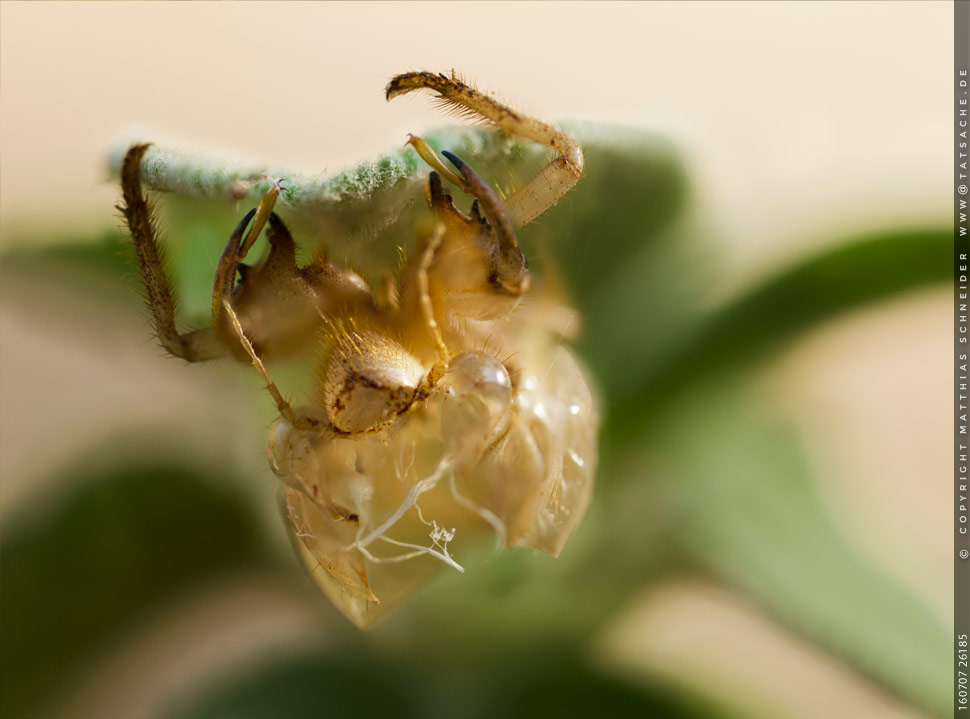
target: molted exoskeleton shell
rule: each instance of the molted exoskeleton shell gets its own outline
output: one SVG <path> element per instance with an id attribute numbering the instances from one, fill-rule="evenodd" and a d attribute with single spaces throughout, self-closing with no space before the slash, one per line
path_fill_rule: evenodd
<path id="1" fill-rule="evenodd" d="M 597 458 L 598 411 L 586 381 L 572 354 L 561 345 L 532 346 L 525 350 L 523 359 L 530 362 L 519 371 L 513 412 L 506 430 L 489 448 L 481 460 L 461 475 L 458 489 L 473 502 L 500 519 L 508 547 L 529 546 L 556 557 L 585 513 L 591 496 Z"/>
<path id="2" fill-rule="evenodd" d="M 285 482 L 286 510 L 303 560 L 314 579 L 340 610 L 359 626 L 369 626 L 387 614 L 447 564 L 457 569 L 463 552 L 495 535 L 508 546 L 529 546 L 557 556 L 586 511 L 592 492 L 596 463 L 597 409 L 585 378 L 570 351 L 533 326 L 533 332 L 514 337 L 522 352 L 512 378 L 495 356 L 472 349 L 455 355 L 439 384 L 442 389 L 416 402 L 412 410 L 383 432 L 341 436 L 325 435 L 316 430 L 299 430 L 280 419 L 270 438 L 270 462 Z"/>
<path id="3" fill-rule="evenodd" d="M 416 391 L 428 372 L 419 361 L 397 342 L 381 334 L 367 331 L 354 331 L 339 338 L 329 360 L 324 381 L 324 402 L 331 422 L 340 432 L 357 433 L 377 430 L 391 422 L 413 402 Z"/>
<path id="4" fill-rule="evenodd" d="M 212 296 L 213 328 L 181 333 L 176 325 L 175 305 L 140 176 L 147 145 L 132 145 L 121 166 L 124 207 L 159 340 L 171 354 L 195 362 L 230 354 L 255 366 L 281 412 L 269 438 L 269 463 L 281 479 L 289 529 L 309 572 L 339 609 L 360 626 L 372 624 L 445 564 L 460 572 L 469 550 L 491 533 L 510 547 L 527 545 L 556 556 L 586 510 L 595 473 L 598 415 L 584 377 L 563 342 L 575 318 L 550 291 L 543 304 L 521 303 L 533 280 L 514 230 L 550 208 L 582 175 L 584 158 L 580 143 L 560 129 L 523 114 L 463 82 L 459 76 L 414 71 L 394 77 L 384 91 L 387 99 L 418 90 L 434 91 L 444 103 L 501 128 L 502 163 L 509 157 L 507 139 L 524 139 L 555 151 L 556 157 L 504 202 L 470 164 L 443 146 L 441 156 L 426 142 L 412 135 L 408 142 L 434 171 L 428 176 L 429 217 L 416 223 L 414 253 L 404 255 L 396 277 L 386 272 L 377 292 L 355 271 L 332 264 L 322 252 L 301 268 L 292 236 L 274 210 L 277 200 L 323 207 L 324 227 L 351 231 L 350 237 L 371 236 L 404 216 L 410 200 L 390 189 L 412 173 L 413 161 L 382 160 L 363 172 L 344 173 L 307 194 L 274 178 L 258 203 L 233 229 L 216 266 Z M 280 391 L 263 362 L 317 349 L 326 355 L 315 396 L 309 407 L 293 408 Z M 254 265 L 243 263 L 266 225 L 271 249 Z M 263 173 L 236 175 L 229 194 L 241 198 Z M 474 201 L 466 215 L 445 190 L 444 179 Z M 189 195 L 208 185 L 193 171 Z M 320 348 L 317 335 L 331 329 L 334 341 Z M 351 210 L 337 222 L 329 214 Z"/>

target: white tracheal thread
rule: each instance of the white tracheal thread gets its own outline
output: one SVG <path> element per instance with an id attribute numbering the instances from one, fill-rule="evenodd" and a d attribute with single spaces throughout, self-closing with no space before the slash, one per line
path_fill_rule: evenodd
<path id="1" fill-rule="evenodd" d="M 474 512 L 491 526 L 496 536 L 497 542 L 503 546 L 507 543 L 507 531 L 504 522 L 495 514 L 486 508 L 467 498 L 458 491 L 454 474 L 450 475 L 450 487 L 452 495 L 458 504 Z"/>
<path id="2" fill-rule="evenodd" d="M 454 539 L 455 529 L 449 531 L 438 526 L 436 522 L 429 522 L 425 519 L 417 502 L 420 495 L 434 488 L 447 471 L 451 469 L 453 462 L 447 457 L 443 457 L 432 474 L 422 480 L 415 482 L 407 492 L 402 503 L 389 518 L 377 528 L 365 536 L 362 536 L 364 528 L 361 528 L 353 544 L 344 547 L 345 552 L 356 549 L 370 561 L 380 564 L 401 562 L 426 554 L 432 556 L 464 573 L 464 568 L 451 557 L 447 550 L 447 544 Z M 432 527 L 429 537 L 433 542 L 429 547 L 403 542 L 383 535 L 412 508 L 416 508 L 420 522 Z M 366 548 L 378 539 L 385 542 L 416 550 L 406 554 L 389 557 L 377 557 Z M 396 467 L 404 485 L 412 472 L 416 453 L 413 449 L 407 467 L 403 467 L 403 454 L 396 462 Z M 298 528 L 294 535 L 303 539 L 317 539 L 304 522 L 302 527 Z M 302 482 L 293 482 L 296 489 L 314 504 L 319 504 L 306 490 Z M 292 516 L 296 509 L 291 505 L 286 505 Z"/>
<path id="3" fill-rule="evenodd" d="M 434 488 L 445 474 L 452 468 L 453 462 L 449 457 L 443 457 L 433 472 L 428 476 L 416 482 L 408 489 L 402 502 L 392 514 L 380 525 L 344 549 L 348 551 L 357 549 L 370 560 L 379 563 L 399 562 L 427 553 L 461 572 L 465 569 L 448 554 L 447 545 L 454 537 L 455 530 L 448 531 L 438 527 L 437 522 L 432 522 L 432 529 L 429 535 L 432 541 L 432 546 L 428 547 L 400 541 L 385 536 L 387 531 L 395 524 L 412 508 L 417 508 L 421 521 L 427 524 L 417 507 L 417 502 L 420 495 Z M 376 540 L 415 550 L 408 554 L 385 558 L 376 557 L 367 548 Z"/>
<path id="4" fill-rule="evenodd" d="M 439 527 L 436 521 L 433 521 L 433 527 L 432 531 L 429 535 L 433 542 L 433 544 L 446 553 L 446 547 L 449 542 L 453 540 L 456 531 L 455 527 L 448 531 L 444 527 Z"/>
<path id="5" fill-rule="evenodd" d="M 301 527 L 295 533 L 295 537 L 306 539 L 316 539 L 316 535 L 309 532 L 305 521 L 303 521 Z M 287 503 L 286 508 L 290 517 L 294 516 L 296 509 L 293 505 Z"/>

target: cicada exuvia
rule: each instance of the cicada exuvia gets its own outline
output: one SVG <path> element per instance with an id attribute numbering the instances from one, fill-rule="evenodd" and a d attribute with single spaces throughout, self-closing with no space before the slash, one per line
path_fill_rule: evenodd
<path id="1" fill-rule="evenodd" d="M 211 327 L 189 333 L 177 330 L 172 287 L 163 267 L 153 219 L 142 185 L 147 144 L 132 145 L 121 164 L 123 211 L 134 245 L 154 327 L 165 350 L 193 363 L 228 355 L 253 364 L 275 400 L 280 416 L 271 429 L 268 445 L 269 464 L 282 481 L 285 511 L 297 548 L 313 577 L 338 608 L 358 626 L 370 625 L 444 565 L 462 571 L 456 537 L 491 531 L 508 547 L 529 546 L 557 556 L 590 501 L 596 465 L 598 414 L 588 383 L 562 338 L 547 302 L 521 303 L 530 290 L 530 271 L 514 230 L 555 204 L 583 173 L 583 153 L 578 143 L 564 131 L 520 113 L 450 75 L 416 72 L 395 76 L 385 89 L 387 98 L 426 88 L 452 108 L 498 127 L 499 131 L 552 149 L 556 155 L 526 185 L 502 200 L 465 159 L 410 135 L 409 144 L 431 170 L 426 183 L 427 219 L 416 222 L 413 245 L 395 272 L 373 289 L 356 271 L 337 265 L 322 251 L 303 267 L 297 264 L 294 241 L 275 209 L 281 189 L 275 182 L 233 230 L 217 264 L 213 286 Z M 315 390 L 302 406 L 292 406 L 275 386 L 266 364 L 304 352 L 315 352 L 320 358 Z M 269 250 L 253 265 L 243 262 L 264 228 Z M 467 213 L 456 206 L 448 187 L 472 199 Z"/>

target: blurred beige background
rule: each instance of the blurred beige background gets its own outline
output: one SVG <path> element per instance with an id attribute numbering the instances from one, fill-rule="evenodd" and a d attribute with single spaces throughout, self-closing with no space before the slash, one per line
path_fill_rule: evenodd
<path id="1" fill-rule="evenodd" d="M 837 3 L 317 3 L 3 3 L 0 7 L 0 153 L 0 231 L 5 239 L 47 240 L 81 221 L 92 227 L 103 225 L 116 194 L 103 169 L 106 151 L 134 137 L 174 141 L 310 171 L 331 171 L 403 142 L 405 133 L 443 122 L 422 97 L 385 104 L 381 90 L 391 75 L 410 69 L 457 70 L 523 108 L 544 116 L 602 119 L 661 128 L 684 140 L 703 204 L 715 218 L 734 261 L 744 268 L 775 260 L 832 227 L 840 230 L 943 216 L 947 209 L 946 178 L 935 170 L 948 159 L 949 68 L 951 63 L 952 7 L 949 2 Z"/>
<path id="2" fill-rule="evenodd" d="M 948 221 L 950 141 L 951 2 L 703 3 L 31 3 L 3 2 L 0 6 L 0 241 L 5 245 L 52 242 L 118 225 L 113 208 L 118 194 L 104 167 L 107 151 L 134 138 L 162 140 L 310 171 L 329 172 L 403 142 L 406 133 L 445 122 L 422 97 L 385 103 L 381 89 L 391 75 L 409 69 L 456 70 L 522 108 L 545 117 L 579 117 L 645 126 L 670 134 L 687 158 L 697 208 L 724 247 L 728 294 L 822 242 L 861 230 Z M 793 346 L 765 379 L 803 429 L 808 442 L 830 463 L 819 472 L 834 514 L 865 551 L 950 617 L 948 384 L 949 295 L 938 290 L 852 313 Z M 45 336 L 4 314 L 0 384 L 5 508 L 47 468 L 87 443 L 87 433 L 166 412 L 139 404 L 130 389 L 150 381 L 182 409 L 169 411 L 181 420 L 195 395 L 179 366 L 160 358 L 149 343 L 119 356 L 116 372 L 102 364 L 102 348 L 79 335 Z M 645 602 L 605 640 L 604 652 L 631 671 L 658 671 L 677 647 L 691 652 L 690 639 L 650 631 L 674 612 L 685 625 L 750 611 L 690 586 Z M 909 716 L 873 691 L 839 675 L 788 638 L 753 637 L 741 621 L 727 642 L 773 641 L 774 663 L 812 674 L 819 691 L 802 698 L 804 712 L 825 711 L 826 691 L 882 716 Z M 104 331 L 131 338 L 145 328 L 120 325 Z M 204 385 L 219 373 L 202 371 L 191 380 Z M 190 421 L 213 423 L 200 406 Z M 69 393 L 77 400 L 65 409 L 58 399 Z M 750 677 L 728 679 L 743 688 Z M 49 437 L 68 438 L 52 448 Z"/>

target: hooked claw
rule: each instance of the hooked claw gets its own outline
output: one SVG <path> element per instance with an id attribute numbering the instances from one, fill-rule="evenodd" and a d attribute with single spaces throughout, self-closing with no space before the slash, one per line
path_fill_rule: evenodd
<path id="1" fill-rule="evenodd" d="M 515 233 L 502 205 L 493 191 L 481 177 L 465 162 L 449 151 L 443 150 L 442 153 L 459 171 L 466 186 L 465 191 L 477 199 L 494 233 L 497 244 L 491 259 L 492 267 L 490 281 L 505 290 L 519 295 L 526 289 L 528 262 L 519 247 Z"/>

